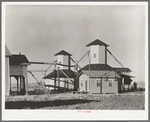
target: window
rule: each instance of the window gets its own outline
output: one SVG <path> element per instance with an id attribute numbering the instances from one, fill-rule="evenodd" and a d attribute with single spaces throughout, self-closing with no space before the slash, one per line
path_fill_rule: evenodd
<path id="1" fill-rule="evenodd" d="M 101 80 L 97 80 L 97 87 L 100 87 L 101 83 Z"/>
<path id="2" fill-rule="evenodd" d="M 108 80 L 108 86 L 111 87 L 112 87 L 113 81 L 114 80 Z"/>
<path id="3" fill-rule="evenodd" d="M 94 54 L 94 58 L 96 58 L 96 54 Z"/>

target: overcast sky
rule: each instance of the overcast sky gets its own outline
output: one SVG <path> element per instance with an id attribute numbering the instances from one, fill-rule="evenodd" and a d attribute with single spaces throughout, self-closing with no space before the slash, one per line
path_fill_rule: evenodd
<path id="1" fill-rule="evenodd" d="M 39 6 L 41 5 L 32 6 L 10 5 L 6 7 L 6 44 L 12 54 L 17 54 L 20 52 L 25 55 L 29 61 L 34 61 L 51 62 L 55 60 L 54 54 L 62 50 L 66 50 L 74 56 L 71 57 L 75 60 L 79 60 L 88 50 L 86 44 L 90 43 L 96 39 L 99 39 L 109 45 L 108 49 L 112 52 L 119 61 L 126 67 L 130 68 L 132 71 L 132 75 L 136 77 L 133 81 L 144 81 L 145 71 L 144 64 L 145 60 L 145 10 L 144 6 L 110 6 L 106 5 L 90 6 L 75 6 L 67 5 L 69 6 L 59 5 L 60 6 L 55 5 Z M 122 67 L 111 57 L 108 53 L 108 65 L 115 67 Z M 78 64 L 82 67 L 88 63 L 88 58 L 86 57 Z M 29 69 L 36 69 L 39 67 L 35 66 L 29 66 Z M 43 69 L 49 66 L 41 66 Z M 30 83 L 32 79 L 29 78 Z"/>

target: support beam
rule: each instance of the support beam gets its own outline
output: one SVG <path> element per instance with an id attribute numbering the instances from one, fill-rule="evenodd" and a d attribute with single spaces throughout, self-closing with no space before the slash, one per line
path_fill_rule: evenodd
<path id="1" fill-rule="evenodd" d="M 9 90 L 11 96 L 11 75 L 10 77 L 10 92 Z"/>
<path id="2" fill-rule="evenodd" d="M 69 64 L 68 69 L 69 71 L 70 69 L 70 56 L 68 56 L 68 66 Z"/>
<path id="3" fill-rule="evenodd" d="M 105 45 L 105 64 L 107 64 L 107 47 Z"/>
<path id="4" fill-rule="evenodd" d="M 20 75 L 20 95 L 22 91 L 22 77 Z"/>
<path id="5" fill-rule="evenodd" d="M 18 76 L 17 79 L 17 96 L 19 94 L 18 89 L 19 85 L 18 87 Z"/>
<path id="6" fill-rule="evenodd" d="M 60 81 L 59 72 L 59 68 L 58 66 L 57 74 L 58 86 L 59 88 L 60 86 Z M 59 93 L 59 89 L 58 87 L 58 91 Z"/>
<path id="7" fill-rule="evenodd" d="M 67 81 L 67 90 L 69 88 L 68 79 Z"/>
<path id="8" fill-rule="evenodd" d="M 28 72 L 26 75 L 25 81 L 26 79 L 26 95 L 28 95 Z"/>
<path id="9" fill-rule="evenodd" d="M 102 95 L 102 77 L 101 80 L 100 84 L 101 90 L 101 92 L 100 92 Z"/>
<path id="10" fill-rule="evenodd" d="M 56 76 L 54 79 L 54 90 L 56 90 Z"/>

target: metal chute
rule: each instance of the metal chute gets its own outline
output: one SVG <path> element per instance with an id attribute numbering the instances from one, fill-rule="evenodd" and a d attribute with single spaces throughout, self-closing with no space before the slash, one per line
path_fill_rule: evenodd
<path id="1" fill-rule="evenodd" d="M 123 67 L 124 67 L 120 61 L 107 49 L 107 50 L 112 57 Z"/>

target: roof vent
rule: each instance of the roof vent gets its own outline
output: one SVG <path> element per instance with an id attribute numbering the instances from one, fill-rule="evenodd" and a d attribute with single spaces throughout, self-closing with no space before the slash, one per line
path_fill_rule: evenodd
<path id="1" fill-rule="evenodd" d="M 21 55 L 21 52 L 19 52 L 19 55 Z"/>

